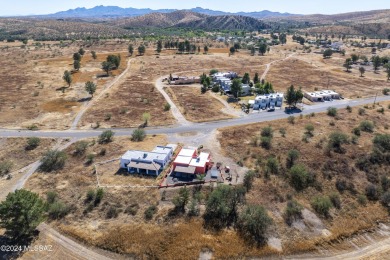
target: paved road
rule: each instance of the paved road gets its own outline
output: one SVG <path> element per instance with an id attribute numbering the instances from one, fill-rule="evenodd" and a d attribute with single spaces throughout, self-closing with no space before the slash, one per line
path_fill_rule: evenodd
<path id="1" fill-rule="evenodd" d="M 303 111 L 295 111 L 288 113 L 284 110 L 276 110 L 273 112 L 264 112 L 266 111 L 252 113 L 245 117 L 236 118 L 227 120 L 202 123 L 194 123 L 190 125 L 177 125 L 160 127 L 146 128 L 147 134 L 173 134 L 189 132 L 209 132 L 215 129 L 232 126 L 249 124 L 253 123 L 270 121 L 280 119 L 286 118 L 292 115 L 296 116 L 300 114 L 306 115 L 312 113 L 325 112 L 329 106 L 341 109 L 350 104 L 351 107 L 374 103 L 375 97 L 356 100 L 341 100 L 321 103 L 310 106 L 304 106 Z M 36 137 L 59 138 L 84 138 L 97 137 L 104 130 L 76 130 L 54 131 L 50 130 L 46 131 L 14 130 L 0 129 L 0 137 Z M 129 136 L 134 129 L 114 129 L 116 136 Z M 378 96 L 375 102 L 390 101 L 390 96 Z"/>

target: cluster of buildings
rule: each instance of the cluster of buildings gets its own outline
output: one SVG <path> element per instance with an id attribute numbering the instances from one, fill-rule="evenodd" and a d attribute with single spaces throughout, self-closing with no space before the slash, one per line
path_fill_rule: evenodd
<path id="1" fill-rule="evenodd" d="M 256 96 L 255 100 L 250 101 L 249 104 L 254 107 L 253 108 L 254 110 L 267 109 L 273 110 L 276 107 L 282 107 L 284 94 L 282 93 L 270 93 L 272 94 L 268 94 L 260 95 Z"/>
<path id="2" fill-rule="evenodd" d="M 304 93 L 304 97 L 313 102 L 318 102 L 331 101 L 335 99 L 339 99 L 341 98 L 340 94 L 337 93 L 331 90 L 323 90 L 319 91 L 311 92 L 306 92 Z"/>
<path id="3" fill-rule="evenodd" d="M 213 74 L 212 77 L 214 84 L 219 84 L 220 87 L 222 91 L 226 94 L 232 94 L 231 90 L 232 80 L 238 77 L 238 74 L 235 72 L 220 72 Z M 251 87 L 247 84 L 243 84 L 242 87 L 241 93 L 239 93 L 239 96 L 246 96 L 251 94 Z"/>
<path id="4" fill-rule="evenodd" d="M 172 85 L 177 85 L 190 84 L 201 83 L 201 81 L 200 77 L 188 77 L 172 76 L 169 80 L 169 84 Z"/>
<path id="5" fill-rule="evenodd" d="M 130 173 L 136 173 L 157 176 L 172 162 L 172 170 L 177 175 L 184 177 L 189 177 L 194 176 L 197 174 L 205 174 L 211 167 L 211 154 L 204 152 L 200 152 L 198 155 L 197 149 L 192 147 L 182 148 L 173 160 L 174 153 L 178 146 L 174 144 L 169 144 L 165 146 L 156 146 L 151 152 L 132 150 L 127 151 L 120 159 L 120 168 L 125 169 Z"/>

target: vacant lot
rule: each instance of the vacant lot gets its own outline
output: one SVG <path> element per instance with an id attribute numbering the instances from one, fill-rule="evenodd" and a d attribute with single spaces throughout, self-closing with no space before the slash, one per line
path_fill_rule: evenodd
<path id="1" fill-rule="evenodd" d="M 375 226 L 378 221 L 388 221 L 388 211 L 378 202 L 369 202 L 365 205 L 358 202 L 358 198 L 364 196 L 366 187 L 372 182 L 379 187 L 382 176 L 390 177 L 390 170 L 388 166 L 378 167 L 376 172 L 367 173 L 361 170 L 356 166 L 356 162 L 370 153 L 372 146 L 372 140 L 375 134 L 390 133 L 389 102 L 381 104 L 386 111 L 382 114 L 376 110 L 382 107 L 366 108 L 363 114 L 359 115 L 358 108 L 353 108 L 351 113 L 345 109 L 339 110 L 337 118 L 331 117 L 324 114 L 318 114 L 301 118 L 295 117 L 295 124 L 290 124 L 287 120 L 283 120 L 229 128 L 220 130 L 220 136 L 219 140 L 226 155 L 248 167 L 253 169 L 260 175 L 255 180 L 253 189 L 247 196 L 248 203 L 264 205 L 272 214 L 284 248 L 284 252 L 294 252 L 311 249 L 317 244 L 338 239 Z M 329 218 L 317 218 L 307 212 L 303 219 L 290 227 L 284 223 L 283 216 L 287 200 L 294 198 L 305 208 L 313 212 L 311 201 L 316 196 L 323 195 L 338 194 L 341 202 L 341 209 L 331 209 Z M 287 152 L 293 149 L 297 150 L 299 155 L 296 163 L 303 164 L 315 179 L 317 184 L 300 192 L 290 186 L 290 175 L 286 164 Z M 352 130 L 365 120 L 370 120 L 375 126 L 373 133 L 361 132 L 361 136 L 344 145 L 344 153 L 327 152 L 328 141 L 330 133 L 338 131 L 346 133 L 351 141 L 353 137 Z M 269 125 L 273 131 L 273 136 L 270 150 L 262 148 L 259 139 L 261 130 Z M 336 182 L 344 182 L 353 184 L 353 191 L 340 193 L 336 188 Z M 277 174 L 269 173 L 269 158 L 275 158 L 277 165 Z M 313 136 L 307 136 L 305 127 L 310 124 L 314 127 Z"/>
<path id="2" fill-rule="evenodd" d="M 348 98 L 354 98 L 368 96 L 372 96 L 378 93 L 380 94 L 384 87 L 389 84 L 386 80 L 384 72 L 381 79 L 379 77 L 373 78 L 368 75 L 365 77 L 361 77 L 357 69 L 354 69 L 352 73 L 346 73 L 342 66 L 344 60 L 331 58 L 333 59 L 323 61 L 315 57 L 311 58 L 305 57 L 301 60 L 299 56 L 274 64 L 271 68 L 266 78 L 266 79 L 274 84 L 274 88 L 280 91 L 285 91 L 286 88 L 292 84 L 297 87 L 301 87 L 305 91 L 311 91 L 325 89 L 331 89 L 339 93 Z M 316 62 L 324 62 L 321 64 L 317 65 Z M 371 72 L 367 72 L 367 74 L 374 74 Z"/>
<path id="3" fill-rule="evenodd" d="M 220 101 L 213 97 L 211 93 L 209 92 L 202 94 L 200 90 L 200 86 L 196 85 L 197 86 L 175 86 L 166 88 L 167 93 L 169 94 L 173 102 L 175 102 L 186 119 L 193 122 L 202 122 L 227 119 L 234 117 L 223 112 L 224 106 Z"/>

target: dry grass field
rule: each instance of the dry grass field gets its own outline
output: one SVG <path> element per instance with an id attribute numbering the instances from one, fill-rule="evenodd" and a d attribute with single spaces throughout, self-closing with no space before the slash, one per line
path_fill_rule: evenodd
<path id="1" fill-rule="evenodd" d="M 295 118 L 295 124 L 290 124 L 285 120 L 221 129 L 219 140 L 226 156 L 229 156 L 260 173 L 260 177 L 255 180 L 254 188 L 247 196 L 247 203 L 252 204 L 259 204 L 264 206 L 271 212 L 277 227 L 277 233 L 281 236 L 284 252 L 291 253 L 312 249 L 317 245 L 338 240 L 343 237 L 347 237 L 361 230 L 369 229 L 375 226 L 378 221 L 388 221 L 388 211 L 377 202 L 368 202 L 367 206 L 363 206 L 357 202 L 357 195 L 349 192 L 338 193 L 335 184 L 338 179 L 353 183 L 357 194 L 365 194 L 365 189 L 369 183 L 368 179 L 378 181 L 383 174 L 390 178 L 388 167 L 378 169 L 377 173 L 370 176 L 355 166 L 356 161 L 371 152 L 372 140 L 375 134 L 390 133 L 390 111 L 386 102 L 374 108 L 366 108 L 363 115 L 358 115 L 358 108 L 354 108 L 351 113 L 344 109 L 339 110 L 337 119 L 324 114 L 317 114 L 312 117 Z M 333 193 L 339 194 L 341 201 L 341 210 L 331 209 L 331 218 L 319 220 L 320 225 L 314 221 L 305 219 L 304 223 L 291 227 L 285 225 L 282 217 L 288 197 L 292 197 L 306 208 L 311 210 L 311 200 L 317 195 L 328 195 Z M 319 187 L 311 187 L 301 192 L 295 191 L 289 184 L 286 163 L 287 152 L 291 149 L 296 149 L 300 154 L 298 162 L 304 165 L 316 178 Z M 362 132 L 356 144 L 350 143 L 345 146 L 345 153 L 341 154 L 332 152 L 329 155 L 326 151 L 328 137 L 331 132 L 339 131 L 352 136 L 351 130 L 358 126 L 364 120 L 368 120 L 373 122 L 375 126 L 374 133 Z M 254 138 L 260 136 L 261 129 L 270 125 L 274 131 L 271 150 L 267 150 L 254 144 Z M 277 158 L 280 166 L 278 175 L 271 175 L 268 179 L 264 174 L 264 166 L 270 157 Z M 313 136 L 309 138 L 307 143 L 302 140 L 308 124 L 314 125 Z M 325 237 L 321 232 L 324 228 L 330 231 Z M 287 132 L 284 138 L 279 131 L 283 128 Z M 382 107 L 386 110 L 383 114 L 376 110 Z"/>
<path id="2" fill-rule="evenodd" d="M 200 90 L 200 86 L 175 86 L 173 87 L 166 88 L 167 93 L 169 94 L 173 102 L 177 104 L 181 112 L 186 118 L 188 120 L 194 122 L 202 122 L 220 120 L 232 118 L 234 117 L 221 111 L 225 108 L 223 104 L 218 100 L 209 92 L 202 94 Z"/>

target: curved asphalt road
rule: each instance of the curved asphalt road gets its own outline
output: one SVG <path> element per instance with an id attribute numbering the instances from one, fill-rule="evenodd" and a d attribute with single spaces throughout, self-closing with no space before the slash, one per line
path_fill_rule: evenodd
<path id="1" fill-rule="evenodd" d="M 173 134 L 189 132 L 209 132 L 215 129 L 226 127 L 276 120 L 286 118 L 292 115 L 297 115 L 301 114 L 306 115 L 312 113 L 316 113 L 325 112 L 329 106 L 341 109 L 346 107 L 348 105 L 352 107 L 356 106 L 360 106 L 368 104 L 372 104 L 375 102 L 390 101 L 390 96 L 378 96 L 379 97 L 375 97 L 353 100 L 340 100 L 329 102 L 320 103 L 310 106 L 304 106 L 303 111 L 298 110 L 289 112 L 286 110 L 276 110 L 272 112 L 263 111 L 259 113 L 255 112 L 243 117 L 220 121 L 215 121 L 204 123 L 195 123 L 191 125 L 184 125 L 180 126 L 176 125 L 170 126 L 146 128 L 147 134 Z M 20 130 L 16 130 L 0 129 L 0 137 L 35 137 L 58 138 L 74 138 L 78 139 L 85 138 L 96 137 L 102 133 L 105 129 L 95 130 L 72 130 L 58 131 L 44 130 L 40 131 Z M 129 136 L 134 129 L 133 128 L 125 129 L 111 129 L 115 132 L 116 136 Z"/>

